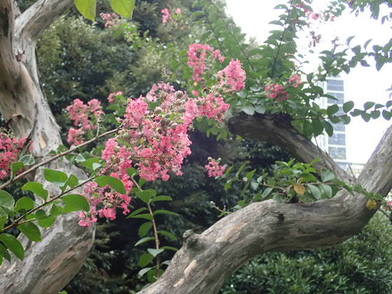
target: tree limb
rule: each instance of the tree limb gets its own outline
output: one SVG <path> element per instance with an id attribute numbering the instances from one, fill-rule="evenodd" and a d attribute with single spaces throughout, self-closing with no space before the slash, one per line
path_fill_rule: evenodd
<path id="1" fill-rule="evenodd" d="M 31 6 L 19 16 L 16 20 L 16 33 L 18 36 L 25 35 L 25 37 L 29 38 L 36 41 L 40 34 L 48 27 L 61 15 L 68 9 L 72 6 L 74 0 L 39 0 Z"/>
<path id="2" fill-rule="evenodd" d="M 12 87 L 16 84 L 15 78 L 19 76 L 20 66 L 16 60 L 12 40 L 13 40 L 15 12 L 14 6 L 12 0 L 0 0 L 0 92 L 2 87 Z"/>
<path id="3" fill-rule="evenodd" d="M 289 151 L 296 158 L 304 162 L 310 162 L 316 159 L 321 160 L 314 165 L 319 169 L 325 168 L 334 172 L 338 178 L 349 183 L 353 183 L 355 179 L 349 175 L 341 168 L 337 164 L 327 153 L 323 151 L 312 142 L 297 131 L 291 124 L 291 120 L 289 116 L 284 114 L 257 114 L 250 116 L 242 113 L 229 119 L 228 124 L 230 131 L 241 136 L 250 138 L 275 144 Z"/>
<path id="4" fill-rule="evenodd" d="M 223 218 L 201 234 L 193 234 L 185 240 L 183 246 L 175 255 L 166 271 L 159 280 L 139 293 L 144 294 L 213 294 L 218 292 L 225 280 L 238 268 L 256 255 L 270 251 L 297 250 L 332 246 L 344 241 L 360 231 L 368 222 L 376 210 L 370 210 L 366 207 L 367 197 L 358 194 L 353 195 L 341 190 L 335 198 L 309 203 L 280 203 L 273 200 L 253 203 Z M 287 148 L 296 157 L 308 162 L 317 158 L 321 159 L 320 166 L 334 170 L 343 179 L 349 177 L 334 163 L 330 157 L 301 135 L 288 123 L 282 117 L 270 115 L 260 115 L 252 116 L 241 115 L 229 120 L 230 129 L 240 135 L 267 141 Z M 359 179 L 361 184 L 367 188 L 369 192 L 376 192 L 386 196 L 392 187 L 392 127 L 390 127 L 381 140 L 371 158 L 366 165 Z"/>

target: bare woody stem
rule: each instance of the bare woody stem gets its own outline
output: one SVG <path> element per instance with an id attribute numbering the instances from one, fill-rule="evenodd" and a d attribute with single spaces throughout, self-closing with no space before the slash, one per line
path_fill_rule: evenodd
<path id="1" fill-rule="evenodd" d="M 152 218 L 152 222 L 153 230 L 155 241 L 155 247 L 158 251 L 160 248 L 160 243 L 159 239 L 157 226 L 156 223 L 152 209 L 152 208 L 150 204 L 151 203 L 147 203 L 147 206 L 150 214 Z M 160 267 L 160 263 L 159 256 L 157 256 L 156 259 L 156 266 L 157 272 L 159 271 Z"/>
<path id="2" fill-rule="evenodd" d="M 47 201 L 46 201 L 38 206 L 28 211 L 19 217 L 12 223 L 1 230 L 0 229 L 0 233 L 4 232 L 13 228 L 23 223 L 25 223 L 33 220 L 22 221 L 25 217 L 32 214 L 42 208 L 59 199 L 63 196 L 84 185 L 94 179 L 97 176 L 93 176 L 82 182 L 74 187 L 71 188 L 63 192 Z"/>
<path id="3" fill-rule="evenodd" d="M 34 165 L 28 169 L 23 172 L 12 178 L 8 181 L 1 185 L 0 184 L 0 189 L 3 189 L 16 181 L 20 179 L 39 168 L 40 167 L 49 163 L 57 159 L 65 156 L 71 153 L 76 150 L 86 146 L 96 141 L 101 138 L 111 134 L 115 133 L 120 130 L 121 126 L 117 128 L 106 132 L 91 139 L 83 143 L 76 146 L 70 148 L 70 149 L 63 152 L 55 155 Z"/>

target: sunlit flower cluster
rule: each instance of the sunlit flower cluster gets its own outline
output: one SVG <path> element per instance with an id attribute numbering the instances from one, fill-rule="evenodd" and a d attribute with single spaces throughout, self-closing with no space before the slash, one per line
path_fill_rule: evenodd
<path id="1" fill-rule="evenodd" d="M 67 111 L 70 118 L 73 122 L 73 125 L 77 128 L 70 128 L 68 134 L 67 140 L 69 144 L 74 145 L 78 145 L 84 142 L 84 135 L 89 131 L 97 129 L 97 125 L 100 118 L 103 113 L 100 101 L 96 99 L 91 99 L 86 105 L 79 99 L 75 99 L 71 105 L 66 108 Z"/>
<path id="2" fill-rule="evenodd" d="M 242 68 L 242 66 L 239 60 L 231 60 L 228 66 L 223 69 L 224 70 L 219 71 L 217 75 L 220 80 L 220 87 L 221 87 L 226 91 L 231 92 L 236 91 L 240 91 L 245 88 L 246 73 L 245 72 Z"/>
<path id="3" fill-rule="evenodd" d="M 292 87 L 297 88 L 303 83 L 299 74 L 295 74 L 289 78 L 288 81 L 287 86 L 283 86 L 283 85 L 277 83 L 273 84 L 268 84 L 265 88 L 266 97 L 271 99 L 275 99 L 277 101 L 284 101 L 289 99 L 289 94 L 287 90 L 288 87 Z"/>
<path id="4" fill-rule="evenodd" d="M 202 77 L 205 72 L 207 68 L 207 57 L 210 56 L 214 59 L 220 62 L 224 62 L 225 58 L 218 49 L 215 49 L 209 45 L 205 44 L 190 44 L 188 51 L 188 65 L 193 68 L 193 75 L 192 77 L 194 81 L 198 82 L 202 80 Z"/>
<path id="5" fill-rule="evenodd" d="M 161 10 L 162 16 L 162 23 L 166 24 L 166 23 L 170 22 L 173 18 L 172 17 L 173 12 L 168 9 L 169 8 L 165 8 Z M 174 11 L 174 15 L 178 15 L 182 13 L 182 10 L 180 8 L 176 8 Z"/>
<path id="6" fill-rule="evenodd" d="M 216 160 L 210 157 L 208 159 L 208 163 L 205 167 L 207 171 L 209 177 L 219 177 L 223 175 L 226 169 L 226 165 L 220 165 L 220 164 L 219 160 Z"/>
<path id="7" fill-rule="evenodd" d="M 13 138 L 6 133 L 0 132 L 0 180 L 7 178 L 10 174 L 10 169 L 11 163 L 17 161 L 20 151 L 22 150 L 25 143 L 26 139 L 22 138 L 23 139 Z"/>
<path id="8" fill-rule="evenodd" d="M 100 13 L 100 17 L 104 20 L 105 24 L 105 28 L 109 28 L 118 25 L 120 20 L 120 16 L 115 13 Z"/>

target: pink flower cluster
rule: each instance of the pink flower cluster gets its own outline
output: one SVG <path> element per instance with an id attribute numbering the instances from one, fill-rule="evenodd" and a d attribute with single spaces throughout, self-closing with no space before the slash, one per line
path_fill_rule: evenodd
<path id="1" fill-rule="evenodd" d="M 290 83 L 292 87 L 297 88 L 302 84 L 302 82 L 301 78 L 299 74 L 294 74 L 294 75 L 290 77 L 288 81 Z"/>
<path id="2" fill-rule="evenodd" d="M 23 147 L 25 143 L 26 139 L 24 138 L 19 139 L 10 137 L 7 133 L 0 132 L 0 180 L 4 179 L 8 177 L 10 173 L 10 167 L 12 163 L 17 161 L 19 154 Z"/>
<path id="3" fill-rule="evenodd" d="M 242 68 L 242 66 L 239 60 L 231 60 L 228 66 L 226 66 L 223 70 L 219 71 L 217 75 L 221 82 L 220 81 L 220 86 L 225 90 L 228 92 L 236 91 L 240 91 L 245 88 L 246 73 Z"/>
<path id="4" fill-rule="evenodd" d="M 117 216 L 117 208 L 121 208 L 123 210 L 123 214 L 127 214 L 130 212 L 129 207 L 132 197 L 128 196 L 128 194 L 121 194 L 113 191 L 108 187 L 99 187 L 95 182 L 91 182 L 86 184 L 84 188 L 84 192 L 88 198 L 90 203 L 90 212 L 80 212 L 79 215 L 80 216 L 79 225 L 88 227 L 94 224 L 98 219 L 98 217 L 105 218 L 111 220 L 115 220 Z M 130 190 L 126 191 L 130 193 Z"/>
<path id="5" fill-rule="evenodd" d="M 100 101 L 96 99 L 91 99 L 86 105 L 79 99 L 75 99 L 71 105 L 66 108 L 67 111 L 70 118 L 73 122 L 73 125 L 78 128 L 70 128 L 68 134 L 67 141 L 72 145 L 78 145 L 84 142 L 83 136 L 89 131 L 97 128 L 97 124 L 100 118 L 103 113 Z"/>
<path id="6" fill-rule="evenodd" d="M 167 8 L 165 8 L 161 10 L 162 16 L 162 23 L 165 23 L 163 24 L 170 22 L 172 19 L 172 15 L 171 11 Z M 176 14 L 178 15 L 182 13 L 182 10 L 180 8 L 176 8 L 174 12 L 174 14 Z"/>
<path id="7" fill-rule="evenodd" d="M 290 77 L 288 81 L 288 85 L 286 87 L 280 84 L 270 84 L 265 87 L 265 90 L 267 98 L 275 99 L 278 101 L 284 101 L 289 99 L 289 95 L 287 91 L 286 91 L 287 87 L 293 87 L 298 88 L 302 83 L 301 78 L 299 74 L 294 74 L 294 75 Z"/>
<path id="8" fill-rule="evenodd" d="M 107 98 L 109 103 L 114 103 L 115 101 L 117 96 L 122 96 L 124 93 L 122 91 L 118 91 L 116 92 L 110 93 L 108 97 Z"/>
<path id="9" fill-rule="evenodd" d="M 207 68 L 207 58 L 210 53 L 213 59 L 217 60 L 222 63 L 225 59 L 225 58 L 218 49 L 216 50 L 209 45 L 205 44 L 190 44 L 188 51 L 188 65 L 193 68 L 193 80 L 197 82 L 201 81 L 203 75 Z"/>
<path id="10" fill-rule="evenodd" d="M 226 169 L 226 165 L 221 166 L 219 160 L 216 160 L 210 157 L 208 159 L 208 164 L 204 166 L 207 170 L 209 178 L 210 177 L 219 177 L 223 175 Z"/>
<path id="11" fill-rule="evenodd" d="M 126 141 L 132 153 L 132 157 L 137 159 L 136 165 L 139 170 L 139 175 L 143 178 L 149 181 L 153 181 L 157 179 L 169 180 L 169 171 L 177 175 L 182 175 L 181 168 L 185 157 L 189 156 L 191 152 L 189 147 L 191 143 L 188 136 L 189 129 L 194 119 L 201 116 L 206 116 L 214 119 L 221 120 L 224 114 L 230 106 L 224 102 L 223 98 L 212 94 L 192 100 L 187 94 L 181 91 L 177 91 L 170 85 L 162 83 L 153 86 L 150 92 L 145 96 L 129 101 L 123 123 L 128 130 L 122 141 Z M 148 103 L 152 101 L 159 102 L 159 106 L 150 110 Z"/>
<path id="12" fill-rule="evenodd" d="M 115 13 L 100 13 L 100 17 L 104 20 L 105 24 L 105 28 L 109 28 L 115 26 L 119 24 L 120 16 Z"/>
<path id="13" fill-rule="evenodd" d="M 275 99 L 278 101 L 284 101 L 288 99 L 289 97 L 288 93 L 285 89 L 285 87 L 279 84 L 269 84 L 271 85 L 267 85 L 265 88 L 266 95 L 268 98 Z"/>

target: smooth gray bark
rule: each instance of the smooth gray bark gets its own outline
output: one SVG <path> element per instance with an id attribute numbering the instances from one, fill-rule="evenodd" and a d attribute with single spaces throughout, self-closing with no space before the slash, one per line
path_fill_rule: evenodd
<path id="1" fill-rule="evenodd" d="M 45 157 L 51 150 L 55 150 L 61 144 L 60 129 L 55 120 L 39 84 L 35 52 L 37 39 L 40 33 L 72 4 L 72 0 L 39 0 L 21 15 L 14 0 L 0 0 L 0 111 L 3 118 L 17 137 L 31 137 L 31 152 L 39 159 Z M 42 242 L 31 244 L 24 240 L 27 247 L 25 260 L 21 261 L 14 259 L 11 264 L 5 262 L 0 268 L 0 293 L 26 294 L 41 293 L 58 293 L 73 277 L 79 270 L 93 243 L 94 230 L 78 227 L 78 214 L 71 214 L 60 218 L 52 228 L 45 230 Z M 68 164 L 63 159 L 52 163 L 50 167 L 55 168 L 84 177 L 83 172 Z M 36 173 L 35 179 L 40 180 L 40 173 Z M 48 189 L 54 191 L 55 187 L 48 185 Z"/>
<path id="2" fill-rule="evenodd" d="M 376 210 L 369 210 L 366 205 L 368 198 L 359 194 L 354 195 L 341 190 L 334 198 L 310 203 L 279 203 L 273 200 L 254 203 L 223 218 L 201 234 L 194 234 L 186 239 L 182 248 L 177 252 L 168 268 L 159 280 L 139 293 L 144 294 L 208 294 L 217 293 L 226 279 L 232 275 L 235 270 L 255 256 L 270 251 L 281 251 L 328 247 L 342 242 L 360 231 L 374 214 Z M 249 116 L 241 114 L 228 120 L 231 131 L 242 136 L 270 142 L 288 149 L 295 156 L 307 163 L 319 157 L 318 169 L 327 168 L 334 171 L 340 179 L 355 183 L 355 179 L 347 174 L 325 153 L 293 128 L 288 117 L 279 115 L 261 115 Z M 369 191 L 379 193 L 385 196 L 392 188 L 392 126 L 385 134 L 359 177 L 359 183 Z"/>

